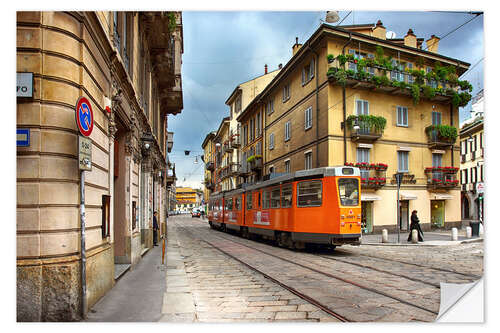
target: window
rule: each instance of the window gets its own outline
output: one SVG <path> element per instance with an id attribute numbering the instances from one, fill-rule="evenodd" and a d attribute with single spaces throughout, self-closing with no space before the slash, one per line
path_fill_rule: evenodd
<path id="1" fill-rule="evenodd" d="M 226 203 L 225 208 L 227 210 L 232 210 L 233 208 L 233 200 L 232 198 L 228 198 L 225 202 Z"/>
<path id="2" fill-rule="evenodd" d="M 314 76 L 314 59 L 311 59 L 311 62 L 304 66 L 302 70 L 302 84 L 304 85 L 310 81 Z"/>
<path id="3" fill-rule="evenodd" d="M 432 87 L 433 88 L 437 88 L 437 81 L 433 79 L 429 80 L 427 80 L 428 85 Z M 426 73 L 428 73 L 432 72 L 432 68 L 431 67 L 427 67 L 426 69 Z"/>
<path id="4" fill-rule="evenodd" d="M 280 208 L 280 188 L 278 187 L 271 190 L 271 208 Z"/>
<path id="5" fill-rule="evenodd" d="M 352 49 L 348 51 L 349 53 L 350 54 L 354 56 L 354 59 L 363 59 L 368 57 L 369 58 L 374 59 L 374 54 L 370 54 L 362 53 L 353 49 Z M 357 73 L 357 64 L 350 62 L 348 64 L 348 69 L 352 70 Z M 366 71 L 374 76 L 375 72 L 375 68 L 371 67 L 366 67 Z"/>
<path id="6" fill-rule="evenodd" d="M 477 135 L 474 135 L 473 140 L 474 138 L 473 142 L 474 146 L 474 151 L 477 151 Z"/>
<path id="7" fill-rule="evenodd" d="M 252 193 L 247 194 L 246 199 L 246 204 L 247 210 L 253 209 L 252 208 L 252 202 L 253 196 L 255 192 L 250 192 Z"/>
<path id="8" fill-rule="evenodd" d="M 369 163 L 369 154 L 370 150 L 365 148 L 357 148 L 357 162 L 360 163 Z M 365 169 L 360 169 L 360 174 L 361 178 L 369 179 L 369 170 Z"/>
<path id="9" fill-rule="evenodd" d="M 391 78 L 391 80 L 395 80 L 403 82 L 404 80 L 405 82 L 405 77 L 404 73 L 405 63 L 399 62 L 398 61 L 393 59 L 392 62 L 393 69 L 390 76 Z"/>
<path id="10" fill-rule="evenodd" d="M 101 228 L 102 238 L 107 238 L 110 234 L 110 198 L 112 198 L 108 195 L 103 195 L 102 198 L 102 221 Z"/>
<path id="11" fill-rule="evenodd" d="M 235 198 L 235 208 L 234 206 L 235 210 L 236 210 L 240 211 L 241 209 L 241 196 L 239 196 Z"/>
<path id="12" fill-rule="evenodd" d="M 408 110 L 407 108 L 402 106 L 398 106 L 397 109 L 397 126 L 403 126 L 407 127 L 408 125 Z"/>
<path id="13" fill-rule="evenodd" d="M 308 169 L 312 169 L 312 152 L 308 152 L 306 153 L 305 154 L 305 167 L 306 171 Z"/>
<path id="14" fill-rule="evenodd" d="M 480 135 L 480 148 L 483 148 L 483 132 L 482 132 L 478 135 Z"/>
<path id="15" fill-rule="evenodd" d="M 290 120 L 285 123 L 285 142 L 289 140 L 290 140 L 291 134 L 291 122 Z"/>
<path id="16" fill-rule="evenodd" d="M 269 142 L 269 148 L 270 150 L 274 149 L 274 133 L 272 133 L 271 135 L 270 133 Z"/>
<path id="17" fill-rule="evenodd" d="M 338 188 L 340 200 L 342 206 L 357 206 L 359 203 L 359 184 L 358 179 L 354 178 L 339 178 L 338 181 Z"/>
<path id="18" fill-rule="evenodd" d="M 283 87 L 283 92 L 282 101 L 285 102 L 290 98 L 290 85 L 289 83 L 287 84 Z"/>
<path id="19" fill-rule="evenodd" d="M 463 175 L 463 179 L 462 177 L 463 184 L 467 184 L 468 182 L 468 169 L 464 169 L 463 171 L 462 169 Z"/>
<path id="20" fill-rule="evenodd" d="M 288 208 L 292 206 L 292 184 L 285 184 L 287 185 L 283 185 L 281 191 L 281 207 L 284 208 Z"/>
<path id="21" fill-rule="evenodd" d="M 257 114 L 256 121 L 256 125 L 257 131 L 256 135 L 259 136 L 262 134 L 261 129 L 261 114 L 260 110 Z"/>
<path id="22" fill-rule="evenodd" d="M 255 135 L 255 123 L 254 118 L 251 118 L 250 121 L 250 131 L 249 136 L 250 136 L 249 140 L 251 143 L 254 139 Z"/>
<path id="23" fill-rule="evenodd" d="M 248 145 L 248 126 L 245 124 L 243 127 L 243 144 L 244 146 Z"/>
<path id="24" fill-rule="evenodd" d="M 414 79 L 412 74 L 407 74 L 406 74 L 407 82 L 408 84 L 412 84 L 414 83 Z M 407 62 L 406 67 L 409 69 L 410 73 L 413 69 L 413 65 L 412 63 L 408 63 Z"/>
<path id="25" fill-rule="evenodd" d="M 290 160 L 286 160 L 284 163 L 285 168 L 285 172 L 288 173 L 290 173 Z"/>
<path id="26" fill-rule="evenodd" d="M 481 178 L 480 176 L 481 183 L 482 182 L 484 182 L 483 173 L 483 165 L 480 165 Z"/>
<path id="27" fill-rule="evenodd" d="M 273 113 L 274 111 L 274 102 L 273 100 L 269 100 L 266 104 L 266 111 L 268 115 Z"/>
<path id="28" fill-rule="evenodd" d="M 310 107 L 305 110 L 305 128 L 306 130 L 312 127 L 312 107 Z"/>
<path id="29" fill-rule="evenodd" d="M 369 113 L 369 103 L 368 101 L 360 100 L 356 100 L 356 115 L 368 115 Z"/>
<path id="30" fill-rule="evenodd" d="M 297 183 L 297 207 L 321 206 L 322 202 L 322 184 L 320 180 L 315 180 L 311 181 L 305 181 Z"/>
<path id="31" fill-rule="evenodd" d="M 398 171 L 401 172 L 408 172 L 408 152 L 406 151 L 398 151 Z"/>
<path id="32" fill-rule="evenodd" d="M 241 104 L 241 96 L 238 96 L 235 102 L 236 113 L 239 113 L 241 110 L 242 105 Z"/>
<path id="33" fill-rule="evenodd" d="M 441 121 L 442 117 L 441 118 L 441 113 L 436 111 L 433 111 L 432 114 L 432 125 L 441 125 Z"/>
<path id="34" fill-rule="evenodd" d="M 268 189 L 264 189 L 262 195 L 262 208 L 264 209 L 268 209 L 270 206 L 270 190 Z"/>
<path id="35" fill-rule="evenodd" d="M 432 166 L 434 167 L 438 167 L 442 166 L 442 154 L 432 154 Z"/>

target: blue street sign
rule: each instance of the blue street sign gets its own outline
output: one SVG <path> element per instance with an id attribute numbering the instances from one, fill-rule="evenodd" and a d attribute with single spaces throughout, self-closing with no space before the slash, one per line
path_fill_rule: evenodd
<path id="1" fill-rule="evenodd" d="M 30 129 L 23 128 L 25 129 L 18 128 L 17 131 L 17 146 L 20 147 L 26 147 L 30 146 Z"/>

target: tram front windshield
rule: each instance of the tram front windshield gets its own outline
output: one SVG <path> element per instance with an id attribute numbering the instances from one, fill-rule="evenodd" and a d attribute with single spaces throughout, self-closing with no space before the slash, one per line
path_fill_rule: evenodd
<path id="1" fill-rule="evenodd" d="M 358 179 L 354 178 L 343 178 L 338 180 L 338 184 L 339 194 L 342 206 L 357 206 L 359 203 L 359 186 Z"/>

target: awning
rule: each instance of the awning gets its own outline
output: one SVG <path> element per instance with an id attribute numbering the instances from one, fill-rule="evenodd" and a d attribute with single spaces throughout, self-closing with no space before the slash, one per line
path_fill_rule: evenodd
<path id="1" fill-rule="evenodd" d="M 453 196 L 448 194 L 434 194 L 431 196 L 431 200 L 446 200 L 453 199 Z"/>
<path id="2" fill-rule="evenodd" d="M 374 201 L 381 200 L 381 197 L 374 194 L 366 193 L 362 193 L 361 196 L 361 201 Z"/>
<path id="3" fill-rule="evenodd" d="M 410 193 L 400 192 L 400 200 L 416 200 L 417 198 L 418 197 L 414 194 Z"/>

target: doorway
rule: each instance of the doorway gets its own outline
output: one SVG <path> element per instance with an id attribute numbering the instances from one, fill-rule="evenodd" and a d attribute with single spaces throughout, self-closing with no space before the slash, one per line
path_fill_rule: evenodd
<path id="1" fill-rule="evenodd" d="M 444 218 L 445 220 L 444 209 L 445 204 L 444 200 L 431 200 L 431 226 L 434 227 L 440 228 L 444 226 Z"/>
<path id="2" fill-rule="evenodd" d="M 373 231 L 373 202 L 371 201 L 362 201 L 361 210 L 361 223 L 362 232 L 365 233 L 372 233 Z"/>
<path id="3" fill-rule="evenodd" d="M 409 230 L 409 200 L 401 200 L 400 203 L 400 230 L 405 231 Z"/>
<path id="4" fill-rule="evenodd" d="M 463 196 L 462 203 L 462 219 L 468 219 L 470 218 L 469 209 L 469 201 L 467 197 L 465 196 Z"/>

